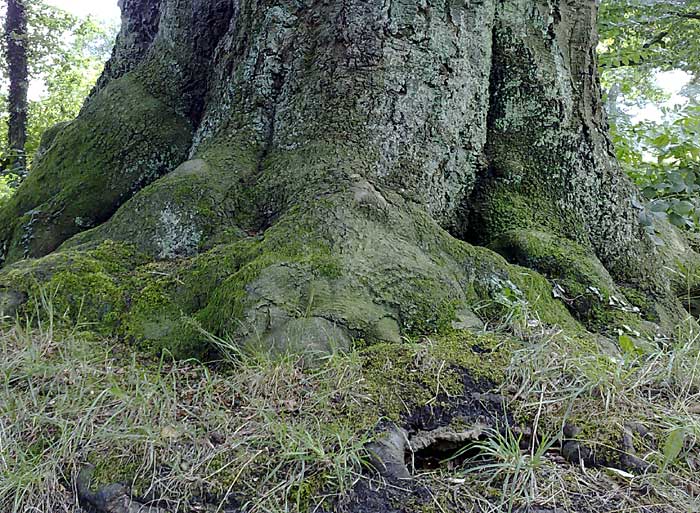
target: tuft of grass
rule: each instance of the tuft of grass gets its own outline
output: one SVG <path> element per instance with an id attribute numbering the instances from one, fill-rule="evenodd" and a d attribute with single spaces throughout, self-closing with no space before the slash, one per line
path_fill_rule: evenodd
<path id="1" fill-rule="evenodd" d="M 501 484 L 501 499 L 497 508 L 505 509 L 509 512 L 520 506 L 529 507 L 541 501 L 538 483 L 541 479 L 541 472 L 546 465 L 552 466 L 552 462 L 545 457 L 557 441 L 558 437 L 543 437 L 539 444 L 532 446 L 530 451 L 526 451 L 521 448 L 523 440 L 522 434 L 516 434 L 506 425 L 504 429 L 490 428 L 486 430 L 484 439 L 466 447 L 452 456 L 457 459 L 464 451 L 476 452 L 476 455 L 468 459 L 465 474 L 476 474 L 476 479 L 481 481 L 481 485 L 487 488 Z"/>

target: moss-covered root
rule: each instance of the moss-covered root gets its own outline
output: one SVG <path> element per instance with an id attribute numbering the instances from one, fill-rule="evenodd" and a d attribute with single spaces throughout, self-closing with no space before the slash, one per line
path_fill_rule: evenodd
<path id="1" fill-rule="evenodd" d="M 235 185 L 230 183 L 230 174 L 240 170 L 230 167 L 224 171 L 213 167 L 201 159 L 194 159 L 181 164 L 172 172 L 145 188 L 123 205 L 110 220 L 96 228 L 77 235 L 64 243 L 63 248 L 89 247 L 106 240 L 114 240 L 132 244 L 152 258 L 161 260 L 193 256 L 222 242 L 229 243 L 246 237 L 246 233 L 236 224 L 236 214 L 240 209 L 240 200 L 236 194 L 228 194 Z"/>
<path id="2" fill-rule="evenodd" d="M 22 261 L 7 267 L 0 272 L 0 317 L 21 314 L 32 316 L 37 313 L 50 316 L 57 321 L 64 319 L 71 323 L 88 320 L 95 330 L 105 333 L 114 332 L 122 322 L 124 313 L 131 301 L 129 284 L 134 270 L 147 262 L 146 256 L 140 253 L 131 245 L 107 241 L 90 250 L 57 252 L 40 259 Z"/>
<path id="3" fill-rule="evenodd" d="M 346 346 L 351 338 L 375 342 L 399 342 L 403 338 L 446 332 L 457 326 L 476 309 L 506 316 L 527 308 L 544 323 L 561 325 L 572 330 L 581 329 L 561 304 L 553 298 L 546 280 L 536 273 L 508 264 L 492 251 L 455 240 L 443 230 L 421 209 L 395 195 L 385 197 L 359 177 L 350 188 L 305 205 L 294 206 L 257 240 L 245 240 L 228 247 L 232 254 L 249 253 L 247 258 L 238 258 L 241 266 L 213 287 L 204 307 L 194 315 L 208 329 L 220 336 L 227 335 L 244 343 L 261 344 L 265 347 L 286 347 L 296 341 L 308 348 L 328 350 L 330 345 Z M 203 266 L 216 268 L 220 253 L 211 252 L 194 259 L 191 272 L 197 272 Z"/>
<path id="4" fill-rule="evenodd" d="M 577 243 L 563 237 L 535 230 L 512 230 L 502 234 L 493 241 L 489 247 L 505 257 L 508 261 L 537 271 L 549 279 L 552 284 L 553 292 L 586 327 L 593 331 L 614 332 L 621 330 L 640 333 L 652 339 L 661 332 L 669 336 L 688 317 L 669 289 L 664 295 L 659 277 L 650 276 L 644 289 L 632 286 L 617 285 L 608 272 L 592 251 Z"/>
<path id="5" fill-rule="evenodd" d="M 46 142 L 48 146 L 38 158 L 29 176 L 6 207 L 0 211 L 0 265 L 28 257 L 42 256 L 51 252 L 72 235 L 103 222 L 111 216 L 120 205 L 144 186 L 173 169 L 187 157 L 193 130 L 190 121 L 150 94 L 134 76 L 127 75 L 111 83 L 87 104 L 79 118 L 52 134 Z"/>
<path id="6" fill-rule="evenodd" d="M 34 297 L 38 290 L 31 275 L 52 292 L 56 310 L 96 323 L 97 328 L 116 332 L 159 350 L 166 348 L 179 356 L 205 356 L 213 347 L 230 351 L 227 341 L 281 351 L 293 348 L 326 352 L 349 346 L 352 339 L 396 343 L 408 338 L 482 326 L 475 311 L 487 320 L 557 325 L 573 333 L 583 330 L 555 297 L 547 280 L 535 272 L 509 264 L 492 250 L 474 247 L 453 238 L 437 225 L 421 208 L 397 195 L 385 196 L 359 177 L 356 184 L 321 199 L 292 207 L 261 235 L 234 234 L 228 241 L 192 257 L 147 263 L 157 255 L 155 245 L 99 241 L 111 229 L 127 238 L 128 231 L 118 232 L 119 225 L 112 223 L 67 245 L 60 251 L 41 260 L 19 263 L 0 273 L 0 283 L 6 290 Z M 140 193 L 155 199 L 171 198 L 169 191 L 177 185 L 179 172 L 161 181 L 165 185 Z M 118 251 L 137 255 L 119 264 Z"/>

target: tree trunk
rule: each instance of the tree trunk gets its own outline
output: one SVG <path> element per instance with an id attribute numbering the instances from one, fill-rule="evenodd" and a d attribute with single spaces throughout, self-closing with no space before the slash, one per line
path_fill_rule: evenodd
<path id="1" fill-rule="evenodd" d="M 607 132 L 596 69 L 595 0 L 491 0 L 458 2 L 451 0 L 340 0 L 336 1 L 246 0 L 124 0 L 122 29 L 110 63 L 78 119 L 44 140 L 45 150 L 28 180 L 0 215 L 0 255 L 7 268 L 0 277 L 8 289 L 30 289 L 28 274 L 63 284 L 65 305 L 139 340 L 197 351 L 206 345 L 195 326 L 242 343 L 260 342 L 270 346 L 347 344 L 351 337 L 374 341 L 401 341 L 401 337 L 439 332 L 468 324 L 476 307 L 487 317 L 503 315 L 504 297 L 527 303 L 543 323 L 607 333 L 626 325 L 650 336 L 676 325 L 686 314 L 674 294 L 674 268 L 696 269 L 698 259 L 679 234 L 666 225 L 658 227 L 667 246 L 655 247 L 638 224 L 634 187 L 616 165 Z M 52 254 L 36 262 L 17 261 Z"/>
<path id="2" fill-rule="evenodd" d="M 9 78 L 8 109 L 9 113 L 8 136 L 9 149 L 12 153 L 13 167 L 23 173 L 26 165 L 25 150 L 28 104 L 28 84 L 29 86 L 26 42 L 27 32 L 27 20 L 26 7 L 23 0 L 8 0 L 5 28 L 5 47 Z"/>

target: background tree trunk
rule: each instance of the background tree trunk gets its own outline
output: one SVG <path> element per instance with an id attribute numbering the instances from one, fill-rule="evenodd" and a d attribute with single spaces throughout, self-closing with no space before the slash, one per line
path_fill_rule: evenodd
<path id="1" fill-rule="evenodd" d="M 8 68 L 9 82 L 8 109 L 9 113 L 8 136 L 9 149 L 13 154 L 14 167 L 22 173 L 26 165 L 25 150 L 28 104 L 28 87 L 29 83 L 26 42 L 27 30 L 27 20 L 26 7 L 23 0 L 8 0 L 5 27 L 5 55 Z"/>
<path id="2" fill-rule="evenodd" d="M 28 181 L 0 215 L 0 252 L 7 289 L 18 289 L 38 264 L 48 280 L 70 279 L 69 306 L 80 290 L 95 302 L 81 313 L 114 323 L 131 336 L 167 345 L 189 343 L 185 352 L 204 345 L 192 324 L 237 341 L 327 348 L 330 342 L 347 344 L 350 336 L 388 342 L 463 325 L 477 306 L 491 305 L 488 315 L 502 315 L 503 297 L 522 298 L 545 323 L 612 333 L 623 324 L 650 336 L 676 325 L 686 315 L 674 294 L 674 268 L 697 269 L 697 256 L 671 227 L 660 226 L 666 248 L 656 248 L 638 225 L 634 187 L 616 165 L 607 135 L 596 71 L 595 0 L 492 0 L 460 2 L 449 0 L 325 1 L 259 0 L 125 0 L 122 29 L 111 61 L 78 119 L 44 142 L 48 146 Z M 128 258 L 112 262 L 103 250 L 107 241 L 139 251 Z M 148 259 L 169 278 L 154 282 L 153 274 L 138 274 Z M 12 262 L 53 253 L 62 244 L 61 250 L 36 264 Z M 80 287 L 96 279 L 107 288 Z"/>

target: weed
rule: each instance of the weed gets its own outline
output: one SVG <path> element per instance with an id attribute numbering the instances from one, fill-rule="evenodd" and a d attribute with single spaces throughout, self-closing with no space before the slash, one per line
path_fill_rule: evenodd
<path id="1" fill-rule="evenodd" d="M 538 473 L 548 462 L 545 456 L 558 440 L 558 437 L 544 437 L 538 445 L 529 451 L 521 449 L 522 435 L 517 435 L 507 426 L 503 430 L 492 428 L 488 429 L 485 434 L 486 438 L 464 448 L 464 451 L 476 452 L 475 456 L 467 460 L 467 466 L 466 473 L 475 473 L 479 475 L 485 486 L 490 487 L 497 483 L 501 483 L 501 501 L 498 508 L 506 507 L 509 512 L 515 507 L 523 504 L 529 506 L 535 503 L 538 498 Z M 453 458 L 459 457 L 463 451 L 458 451 Z"/>

